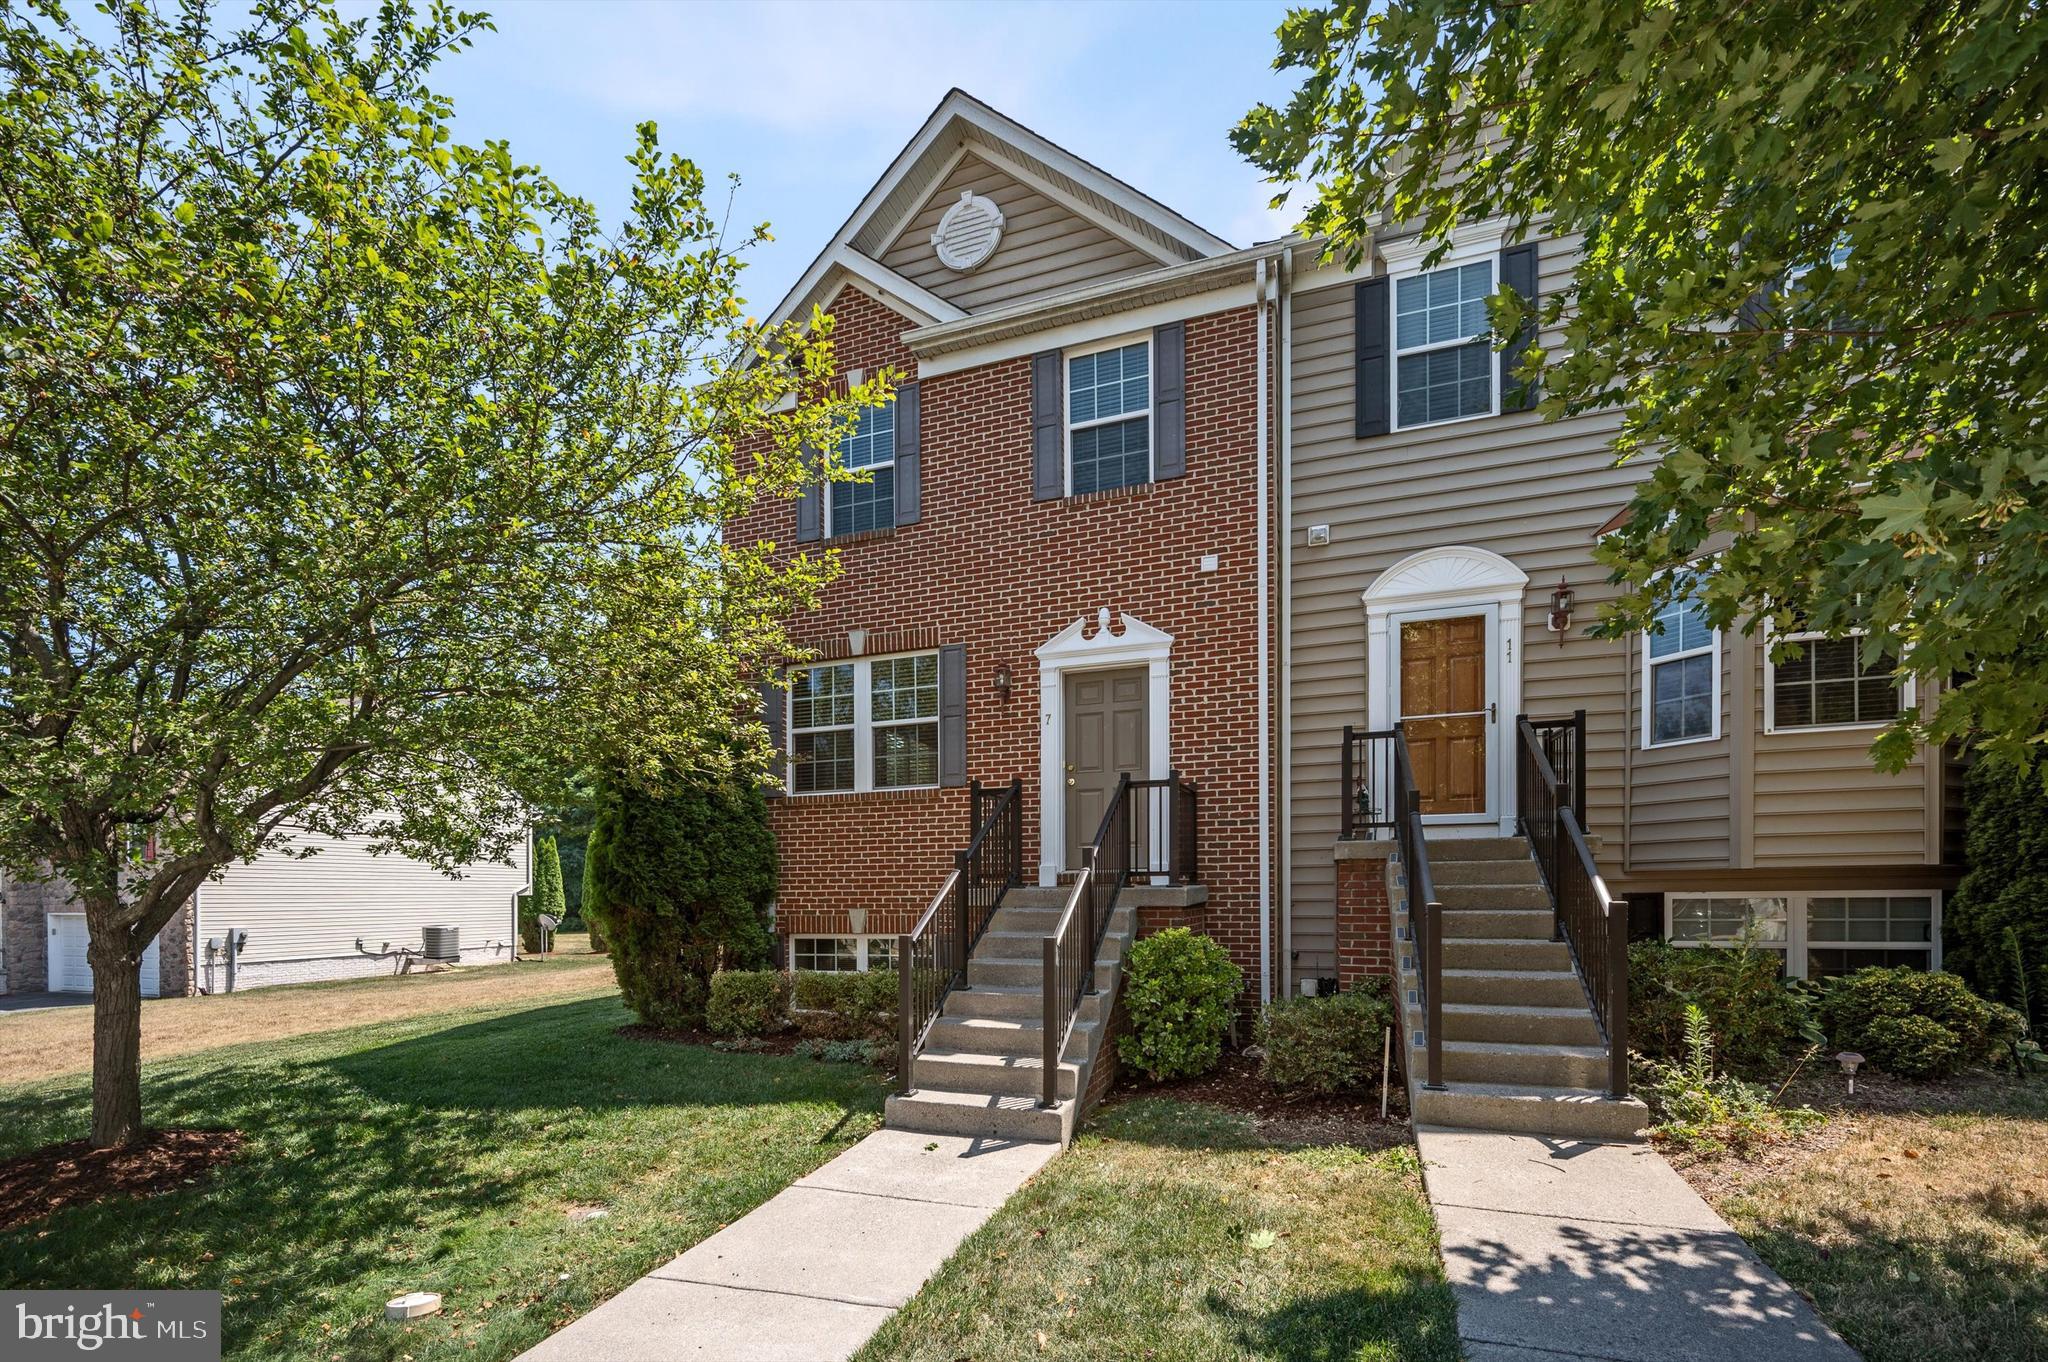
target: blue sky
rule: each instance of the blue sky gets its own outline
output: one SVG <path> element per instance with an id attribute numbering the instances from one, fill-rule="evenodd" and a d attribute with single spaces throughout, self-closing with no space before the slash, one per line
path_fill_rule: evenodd
<path id="1" fill-rule="evenodd" d="M 744 287 L 753 309 L 763 314 L 780 299 L 944 93 L 956 85 L 1239 245 L 1277 235 L 1291 224 L 1265 207 L 1272 190 L 1226 143 L 1227 129 L 1257 101 L 1283 99 L 1289 86 L 1270 66 L 1283 5 L 1272 0 L 1225 0 L 1219 3 L 883 3 L 879 0 L 643 3 L 632 0 L 464 0 L 491 12 L 499 30 L 442 64 L 435 84 L 456 101 L 458 137 L 509 139 L 513 153 L 594 202 L 612 222 L 624 212 L 629 180 L 623 160 L 637 121 L 658 121 L 664 147 L 693 158 L 715 178 L 736 171 L 744 180 L 733 216 L 742 223 L 771 222 L 776 239 L 753 258 Z"/>

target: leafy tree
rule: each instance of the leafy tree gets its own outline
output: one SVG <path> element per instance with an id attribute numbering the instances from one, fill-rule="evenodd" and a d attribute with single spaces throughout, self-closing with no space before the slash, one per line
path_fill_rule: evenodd
<path id="1" fill-rule="evenodd" d="M 1413 223 L 1439 239 L 1455 225 L 1490 219 L 1584 241 L 1570 288 L 1542 298 L 1537 310 L 1562 343 L 1531 347 L 1522 376 L 1539 377 L 1552 418 L 1620 406 L 1619 457 L 1662 456 L 1602 554 L 1627 589 L 1603 632 L 1634 631 L 1693 577 L 1685 568 L 1720 532 L 1737 532 L 1704 584 L 1714 622 L 1799 624 L 1838 635 L 1865 628 L 1869 656 L 1889 647 L 1912 674 L 1958 679 L 1936 713 L 1908 712 L 1878 738 L 1876 761 L 1896 770 L 1920 743 L 1972 735 L 1990 755 L 2014 759 L 2048 735 L 2048 372 L 2041 358 L 2048 275 L 2048 29 L 2036 3 L 1819 0 L 1764 6 L 1654 5 L 1632 0 L 1536 0 L 1503 6 L 1459 0 L 1337 0 L 1291 13 L 1280 28 L 1278 66 L 1302 73 L 1285 108 L 1256 107 L 1232 135 L 1236 146 L 1280 181 L 1316 185 L 1306 225 L 1355 259 L 1386 222 Z M 1494 308 L 1498 335 L 1520 327 L 1535 301 L 1503 295 Z"/>
<path id="2" fill-rule="evenodd" d="M 2025 1012 L 2036 1029 L 2048 1026 L 2048 797 L 2035 771 L 2026 767 L 1978 765 L 1971 770 L 1967 787 L 1966 859 L 1970 869 L 1943 909 L 1944 966 L 1967 980 L 1982 996 L 2007 1003 Z"/>
<path id="3" fill-rule="evenodd" d="M 566 913 L 563 877 L 555 837 L 547 836 L 536 839 L 532 861 L 532 893 L 521 905 L 520 925 L 523 949 L 537 953 L 542 951 L 540 921 L 541 916 L 550 916 L 558 927 Z"/>
<path id="4" fill-rule="evenodd" d="M 326 5 L 260 0 L 225 29 L 202 3 L 108 6 L 113 38 L 96 42 L 50 0 L 0 6 L 0 816 L 0 864 L 63 875 L 84 903 L 95 992 L 93 1142 L 120 1146 L 140 1132 L 138 965 L 144 947 L 207 879 L 304 829 L 363 837 L 446 865 L 508 853 L 534 801 L 563 798 L 559 773 L 599 767 L 637 773 L 734 763 L 728 730 L 764 660 L 784 651 L 780 620 L 812 600 L 830 565 L 720 538 L 716 530 L 763 497 L 796 495 L 805 443 L 825 447 L 867 392 L 813 401 L 831 367 L 824 323 L 766 331 L 743 318 L 735 287 L 751 232 L 726 233 L 693 163 L 660 151 L 652 124 L 638 130 L 631 216 L 607 230 L 590 207 L 497 144 L 457 145 L 428 73 L 485 21 L 399 2 L 347 23 Z M 147 831 L 160 853 L 145 865 L 124 854 Z"/>
<path id="5" fill-rule="evenodd" d="M 701 1025 L 711 976 L 720 970 L 745 971 L 766 967 L 774 951 L 767 910 L 775 892 L 777 855 L 764 792 L 756 773 L 729 768 L 712 772 L 677 772 L 657 782 L 620 780 L 601 791 L 589 863 L 601 922 L 621 989 L 629 1005 L 645 1022 L 669 1028 Z"/>

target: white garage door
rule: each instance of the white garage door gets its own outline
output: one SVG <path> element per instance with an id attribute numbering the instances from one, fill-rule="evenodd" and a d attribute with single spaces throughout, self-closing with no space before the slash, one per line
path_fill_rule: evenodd
<path id="1" fill-rule="evenodd" d="M 83 913 L 53 913 L 48 915 L 47 937 L 49 970 L 48 987 L 50 991 L 64 993 L 91 993 L 92 973 L 87 954 L 87 930 Z M 153 940 L 145 951 L 141 971 L 141 992 L 144 997 L 158 997 L 160 990 L 159 941 Z"/>

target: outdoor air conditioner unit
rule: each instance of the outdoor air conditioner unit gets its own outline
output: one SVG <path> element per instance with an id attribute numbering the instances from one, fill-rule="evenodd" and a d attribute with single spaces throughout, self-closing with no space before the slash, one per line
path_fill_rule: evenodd
<path id="1" fill-rule="evenodd" d="M 427 959 L 448 963 L 459 963 L 460 954 L 459 941 L 459 927 L 452 925 L 436 925 L 423 927 L 423 954 Z"/>

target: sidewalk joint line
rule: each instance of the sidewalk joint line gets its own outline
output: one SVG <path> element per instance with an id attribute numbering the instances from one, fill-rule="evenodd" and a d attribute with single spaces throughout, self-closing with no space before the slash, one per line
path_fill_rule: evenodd
<path id="1" fill-rule="evenodd" d="M 711 1281 L 683 1276 L 664 1276 L 654 1273 L 648 1275 L 655 1280 L 712 1287 L 720 1287 L 762 1294 L 770 1294 L 797 1299 L 816 1300 L 894 1312 L 900 1309 L 900 1305 L 881 1304 L 871 1300 L 863 1300 L 816 1293 L 782 1290 L 770 1287 L 749 1285 L 730 1281 Z M 589 1314 L 595 1314 L 594 1308 Z"/>
<path id="2" fill-rule="evenodd" d="M 1603 1217 L 1542 1211 L 1522 1211 L 1501 1207 L 1457 1202 L 1431 1197 L 1433 1204 L 1456 1209 L 1467 1209 L 1493 1214 L 1502 1214 L 1567 1223 L 1599 1224 L 1633 1228 L 1672 1231 L 1684 1234 L 1701 1235 L 1709 1234 L 1734 1235 L 1735 1231 L 1724 1222 L 1717 1230 L 1657 1221 L 1635 1220 L 1620 1220 Z"/>

